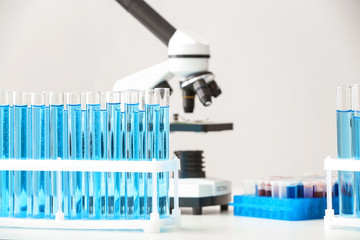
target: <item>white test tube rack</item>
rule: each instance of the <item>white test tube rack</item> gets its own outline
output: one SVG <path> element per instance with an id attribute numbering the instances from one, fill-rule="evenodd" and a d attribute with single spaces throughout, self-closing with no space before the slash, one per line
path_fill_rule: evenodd
<path id="1" fill-rule="evenodd" d="M 178 192 L 178 170 L 180 170 L 180 160 L 176 157 L 173 159 L 158 161 L 154 158 L 153 161 L 114 161 L 108 160 L 104 161 L 78 160 L 18 160 L 14 159 L 0 160 L 0 171 L 57 171 L 58 183 L 61 184 L 60 177 L 62 172 L 72 171 L 93 172 L 135 172 L 152 173 L 153 188 L 152 191 L 152 211 L 150 214 L 150 219 L 144 219 L 128 220 L 124 219 L 116 220 L 65 220 L 61 207 L 58 207 L 59 211 L 56 214 L 55 219 L 38 219 L 24 218 L 0 217 L 0 227 L 10 227 L 52 229 L 105 230 L 140 230 L 151 233 L 158 233 L 161 229 L 168 228 L 177 229 L 180 225 L 180 214 Z M 159 172 L 174 172 L 174 208 L 171 215 L 165 218 L 160 218 L 158 211 L 157 177 Z M 57 190 L 59 206 L 61 206 L 62 196 L 61 186 L 58 184 Z"/>
<path id="2" fill-rule="evenodd" d="M 335 215 L 334 210 L 332 206 L 332 171 L 345 171 L 360 172 L 360 160 L 348 159 L 332 159 L 331 157 L 327 157 L 324 161 L 324 168 L 326 171 L 326 180 L 327 202 L 327 208 L 325 212 L 324 222 L 325 230 L 328 230 L 334 227 L 351 227 L 360 228 L 360 218 L 356 217 L 355 215 L 350 217 L 344 217 L 340 215 Z"/>

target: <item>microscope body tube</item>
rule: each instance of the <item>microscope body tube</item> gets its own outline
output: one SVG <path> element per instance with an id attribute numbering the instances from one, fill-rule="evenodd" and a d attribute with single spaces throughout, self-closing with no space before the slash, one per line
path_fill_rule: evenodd
<path id="1" fill-rule="evenodd" d="M 47 132 L 48 130 L 45 125 L 46 121 L 46 111 L 44 101 L 44 94 L 40 93 L 34 93 L 31 95 L 32 121 L 32 159 L 40 160 L 41 159 L 45 159 L 47 155 L 46 152 Z M 33 174 L 33 218 L 49 218 L 50 216 L 50 171 L 34 171 Z"/>
<path id="2" fill-rule="evenodd" d="M 159 160 L 165 160 L 169 159 L 169 141 L 170 123 L 169 116 L 170 94 L 170 89 L 166 88 L 158 88 L 154 90 L 159 92 L 160 107 L 159 114 L 159 125 L 158 146 Z M 160 216 L 165 216 L 165 217 L 169 216 L 169 204 L 170 204 L 168 192 L 169 188 L 169 172 L 162 172 L 158 174 L 158 207 Z"/>
<path id="3" fill-rule="evenodd" d="M 126 145 L 125 143 L 126 159 L 128 161 L 135 161 L 139 159 L 139 146 L 138 142 L 139 126 L 139 92 L 135 90 L 129 90 L 125 92 L 125 118 L 126 130 L 125 128 L 126 136 Z M 126 173 L 126 219 L 135 219 L 139 218 L 139 173 Z"/>
<path id="4" fill-rule="evenodd" d="M 9 93 L 0 91 L 0 159 L 10 159 L 10 131 L 12 130 L 10 126 L 11 121 L 10 120 L 10 104 Z M 0 217 L 10 217 L 10 203 L 12 200 L 12 191 L 10 188 L 10 181 L 12 180 L 10 176 L 12 175 L 10 171 L 0 171 L 0 182 L 1 180 L 0 189 Z"/>
<path id="5" fill-rule="evenodd" d="M 146 134 L 146 159 L 151 162 L 154 158 L 157 159 L 159 158 L 158 149 L 158 143 L 157 145 L 159 130 L 159 110 L 160 108 L 158 91 L 157 93 L 155 90 L 147 90 L 146 93 Z M 147 173 L 147 187 L 146 191 L 147 195 L 146 208 L 147 206 L 146 219 L 150 218 L 150 214 L 152 211 L 152 194 L 153 190 L 152 173 Z"/>
<path id="6" fill-rule="evenodd" d="M 100 100 L 100 94 L 97 92 L 88 92 L 87 95 L 87 102 L 86 106 L 87 116 L 87 136 L 88 154 L 89 160 L 101 160 L 101 138 L 100 115 L 101 111 Z M 100 207 L 101 199 L 100 189 L 101 185 L 101 172 L 90 172 L 85 174 L 89 175 L 88 176 L 89 191 L 88 192 L 88 203 L 89 207 L 88 209 L 89 219 L 101 219 L 101 205 Z"/>
<path id="7" fill-rule="evenodd" d="M 106 103 L 107 115 L 107 124 L 108 128 L 107 133 L 107 155 L 109 160 L 114 160 L 119 161 L 121 156 L 121 111 L 120 96 L 120 92 L 107 92 L 107 99 Z M 120 173 L 116 172 L 116 173 L 109 172 L 107 180 L 107 201 L 108 205 L 107 216 L 108 219 L 120 219 Z"/>
<path id="8" fill-rule="evenodd" d="M 64 159 L 64 150 L 63 152 L 64 146 L 64 103 L 63 101 L 64 97 L 62 93 L 51 92 L 49 95 L 49 105 L 50 137 L 50 159 L 56 160 L 59 158 Z M 55 215 L 59 209 L 58 208 L 58 197 L 57 192 L 58 188 L 57 177 L 58 176 L 56 170 L 51 173 L 51 202 L 50 217 L 55 219 Z"/>
<path id="9" fill-rule="evenodd" d="M 351 108 L 351 87 L 338 87 L 337 90 L 337 150 L 338 158 L 348 159 L 353 157 L 352 136 L 352 128 L 353 112 Z M 354 172 L 344 171 L 339 171 L 339 199 L 340 207 L 339 209 L 340 215 L 354 215 Z"/>
<path id="10" fill-rule="evenodd" d="M 82 138 L 81 133 L 82 121 L 81 98 L 79 93 L 66 93 L 65 97 L 66 101 L 66 110 L 65 114 L 67 114 L 66 124 L 67 132 L 67 155 L 66 159 L 77 160 L 82 160 Z M 82 195 L 82 172 L 63 172 L 64 181 L 63 179 L 64 199 L 64 213 L 66 218 L 73 219 L 81 219 L 82 215 L 83 198 Z"/>

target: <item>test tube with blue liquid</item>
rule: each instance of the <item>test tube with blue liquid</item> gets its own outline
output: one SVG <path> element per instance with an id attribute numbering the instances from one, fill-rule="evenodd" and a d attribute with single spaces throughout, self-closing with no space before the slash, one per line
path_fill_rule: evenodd
<path id="1" fill-rule="evenodd" d="M 339 159 L 348 159 L 352 158 L 353 154 L 352 141 L 352 125 L 353 113 L 351 103 L 351 87 L 338 87 L 337 90 L 337 154 Z M 339 205 L 340 203 L 339 211 L 340 215 L 347 216 L 354 214 L 354 172 L 346 171 L 338 171 L 339 183 Z"/>
<path id="2" fill-rule="evenodd" d="M 10 92 L 0 90 L 0 159 L 10 159 L 10 131 L 12 130 L 11 126 L 10 115 L 10 107 L 11 97 Z M 12 171 L 1 171 L 0 174 L 1 185 L 0 186 L 0 217 L 6 217 L 10 216 L 10 208 L 12 200 L 12 189 L 10 189 L 10 181 L 12 181 Z"/>
<path id="3" fill-rule="evenodd" d="M 125 103 L 125 92 L 121 92 L 121 113 L 120 134 L 120 159 L 123 161 L 127 160 L 126 159 L 126 115 L 125 108 L 126 110 Z M 126 212 L 126 173 L 122 172 L 123 173 L 119 173 L 120 177 L 120 218 L 125 218 Z"/>
<path id="4" fill-rule="evenodd" d="M 29 132 L 28 125 L 28 111 L 27 92 L 14 92 L 13 98 L 14 104 L 14 159 L 24 160 L 28 158 L 28 136 Z M 30 192 L 31 188 L 28 183 L 28 177 L 32 175 L 30 172 L 24 171 L 14 171 L 14 216 L 20 218 L 26 218 L 28 215 L 28 210 L 31 209 L 31 205 L 28 207 L 28 194 L 33 194 Z"/>
<path id="5" fill-rule="evenodd" d="M 87 100 L 86 104 L 87 112 L 87 136 L 88 154 L 89 160 L 101 160 L 101 134 L 100 117 L 101 113 L 100 96 L 99 92 L 88 92 L 86 96 Z M 101 219 L 101 196 L 100 192 L 101 184 L 101 177 L 103 173 L 97 172 L 87 172 L 88 178 L 89 189 L 88 196 L 88 203 L 89 207 L 88 209 L 89 219 Z"/>
<path id="6" fill-rule="evenodd" d="M 157 88 L 155 89 L 159 94 L 160 103 L 159 118 L 159 133 L 158 144 L 159 160 L 169 160 L 169 138 L 170 126 L 169 117 L 170 95 L 170 88 Z M 158 197 L 159 213 L 161 217 L 165 217 L 169 216 L 169 197 L 168 193 L 169 187 L 169 172 L 162 172 L 158 174 L 158 192 L 159 196 Z"/>
<path id="7" fill-rule="evenodd" d="M 353 140 L 354 156 L 355 160 L 360 160 L 360 86 L 359 84 L 355 84 L 352 88 L 352 102 L 354 114 L 353 129 Z M 355 200 L 355 215 L 359 217 L 360 215 L 360 174 L 359 172 L 355 172 L 354 180 Z"/>
<path id="8" fill-rule="evenodd" d="M 32 159 L 37 160 L 44 160 L 46 157 L 46 153 L 47 131 L 49 130 L 45 125 L 46 114 L 45 113 L 45 102 L 43 93 L 32 93 L 31 96 L 32 118 Z M 48 171 L 34 171 L 33 174 L 33 218 L 50 218 L 50 177 Z"/>
<path id="9" fill-rule="evenodd" d="M 158 144 L 159 136 L 159 113 L 160 107 L 159 92 L 154 90 L 146 90 L 145 94 L 146 114 L 146 159 L 149 161 L 159 158 Z M 149 218 L 152 211 L 152 198 L 153 194 L 152 173 L 148 173 L 146 180 L 147 181 L 146 188 L 146 194 L 147 198 L 146 205 L 147 209 L 146 218 Z"/>
<path id="10" fill-rule="evenodd" d="M 89 159 L 88 154 L 88 139 L 87 112 L 87 93 L 83 92 L 81 94 L 81 108 L 82 106 L 81 113 L 81 147 L 82 145 L 81 159 L 85 159 L 85 160 Z M 89 190 L 88 177 L 88 173 L 83 171 L 81 183 L 82 182 L 82 218 L 87 220 L 88 216 L 89 203 L 88 194 Z"/>
<path id="11" fill-rule="evenodd" d="M 139 159 L 139 146 L 138 142 L 139 126 L 139 91 L 135 90 L 127 90 L 125 93 L 125 104 L 126 142 L 125 146 L 126 156 L 126 161 L 135 161 Z M 139 218 L 139 173 L 126 173 L 126 219 L 134 219 Z"/>
<path id="12" fill-rule="evenodd" d="M 101 91 L 100 96 L 101 109 L 100 112 L 100 130 L 101 134 L 100 141 L 101 150 L 100 157 L 101 160 L 107 160 L 108 156 L 107 155 L 107 122 L 107 118 L 106 97 L 106 93 Z M 100 190 L 100 214 L 102 219 L 107 218 L 107 214 L 108 202 L 107 194 L 108 190 L 107 189 L 107 179 L 108 173 L 104 172 L 101 172 Z"/>
<path id="13" fill-rule="evenodd" d="M 49 120 L 50 124 L 50 153 L 51 159 L 56 160 L 59 158 L 64 159 L 64 155 L 63 151 L 64 147 L 64 97 L 63 93 L 51 92 L 49 94 L 49 112 L 50 116 Z M 58 210 L 59 210 L 58 205 L 58 193 L 57 195 L 58 183 L 57 181 L 58 173 L 54 171 L 51 174 L 51 218 L 54 218 Z"/>
<path id="14" fill-rule="evenodd" d="M 146 97 L 145 91 L 139 91 L 139 158 L 142 162 L 146 160 L 146 124 L 145 99 L 145 95 Z M 146 203 L 146 191 L 145 187 L 146 183 L 146 175 L 147 173 L 140 172 L 139 175 L 139 208 L 140 206 L 139 212 L 140 218 L 141 218 L 145 217 Z"/>
<path id="15" fill-rule="evenodd" d="M 109 160 L 119 161 L 121 157 L 121 115 L 120 92 L 107 92 L 106 97 L 107 121 L 107 128 L 108 126 L 107 135 L 107 155 Z M 107 172 L 107 201 L 108 205 L 107 218 L 110 219 L 120 219 L 120 173 L 116 172 Z"/>
<path id="16" fill-rule="evenodd" d="M 81 97 L 77 91 L 72 93 L 65 93 L 65 97 L 66 105 L 65 104 L 67 119 L 67 124 L 65 125 L 67 129 L 67 143 L 66 141 L 67 150 L 66 148 L 67 154 L 66 159 L 77 160 L 82 160 L 82 138 L 81 134 L 82 124 Z M 64 194 L 64 213 L 66 218 L 73 219 L 81 219 L 82 215 L 82 209 L 83 205 L 82 196 L 82 178 L 83 172 L 64 172 L 63 175 L 63 185 L 62 183 Z"/>

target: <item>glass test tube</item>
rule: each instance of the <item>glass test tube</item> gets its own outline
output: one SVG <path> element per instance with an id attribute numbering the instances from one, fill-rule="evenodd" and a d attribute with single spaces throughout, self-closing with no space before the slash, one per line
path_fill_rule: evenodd
<path id="1" fill-rule="evenodd" d="M 122 161 L 126 160 L 126 122 L 125 101 L 125 94 L 123 91 L 121 94 L 121 111 L 120 136 L 120 158 Z M 126 203 L 125 205 L 126 199 L 126 173 L 119 173 L 120 181 L 120 218 L 125 218 L 126 212 Z"/>
<path id="2" fill-rule="evenodd" d="M 101 131 L 100 144 L 101 149 L 100 158 L 102 160 L 107 160 L 107 119 L 106 98 L 106 93 L 102 92 L 100 95 L 101 110 L 100 113 L 100 133 Z M 100 189 L 97 191 L 100 191 L 100 214 L 103 219 L 107 217 L 107 208 L 108 204 L 107 191 L 107 179 L 108 173 L 104 172 L 100 173 L 101 177 L 100 184 Z"/>
<path id="3" fill-rule="evenodd" d="M 139 159 L 143 161 L 147 160 L 146 159 L 146 122 L 145 99 L 146 95 L 145 91 L 140 91 L 139 94 Z M 146 184 L 146 173 L 139 172 L 139 176 L 139 214 L 141 218 L 145 217 L 146 205 L 146 190 L 145 188 Z"/>
<path id="4" fill-rule="evenodd" d="M 353 113 L 351 107 L 351 87 L 338 87 L 337 90 L 337 150 L 338 158 L 341 159 L 341 158 L 346 159 L 352 158 L 352 126 L 351 128 L 352 123 Z M 354 208 L 353 204 L 354 194 L 353 184 L 354 180 L 354 173 L 347 171 L 339 171 L 338 175 L 339 177 L 339 189 L 340 197 L 339 201 L 340 205 L 339 209 L 340 215 L 352 215 L 354 212 Z"/>
<path id="5" fill-rule="evenodd" d="M 274 198 L 279 198 L 279 180 L 272 180 L 271 183 L 271 197 Z"/>
<path id="6" fill-rule="evenodd" d="M 108 128 L 107 135 L 107 153 L 108 159 L 113 160 L 119 161 L 121 157 L 121 115 L 120 92 L 107 92 L 106 98 L 107 118 L 107 124 Z M 116 172 L 109 172 L 107 179 L 107 201 L 108 205 L 107 218 L 110 219 L 120 219 L 120 173 Z"/>
<path id="7" fill-rule="evenodd" d="M 268 179 L 266 179 L 265 184 L 265 196 L 267 197 L 271 197 L 272 193 L 271 192 L 272 187 L 271 189 L 271 181 Z"/>
<path id="8" fill-rule="evenodd" d="M 355 84 L 352 88 L 352 103 L 354 115 L 353 120 L 352 131 L 353 147 L 354 153 L 354 157 L 356 160 L 360 160 L 360 86 L 359 84 Z M 355 199 L 354 197 L 355 203 L 355 212 L 356 216 L 360 216 L 360 172 L 354 172 L 354 181 Z"/>
<path id="9" fill-rule="evenodd" d="M 314 192 L 313 194 L 314 190 L 313 183 L 310 181 L 303 181 L 304 191 L 304 198 L 313 198 Z"/>
<path id="10" fill-rule="evenodd" d="M 136 90 L 127 90 L 125 93 L 125 107 L 126 139 L 125 149 L 126 151 L 126 161 L 135 161 L 139 159 L 139 146 L 138 142 L 139 126 L 139 92 Z M 126 219 L 134 219 L 139 218 L 139 184 L 138 173 L 126 173 Z"/>
<path id="11" fill-rule="evenodd" d="M 100 98 L 100 92 L 88 92 L 86 95 L 87 122 L 87 136 L 88 154 L 89 160 L 100 160 L 101 156 L 101 136 L 100 115 L 101 111 Z M 89 219 L 101 219 L 101 205 L 100 207 L 101 199 L 100 189 L 101 185 L 101 174 L 103 173 L 97 172 L 87 172 L 88 178 L 89 190 L 88 194 L 88 198 L 89 210 L 88 208 Z"/>
<path id="12" fill-rule="evenodd" d="M 170 88 L 156 88 L 155 91 L 159 93 L 160 108 L 159 113 L 159 133 L 158 144 L 159 160 L 165 160 L 169 159 L 169 140 L 170 124 L 169 120 L 170 92 Z M 160 216 L 165 216 L 165 217 L 169 216 L 169 197 L 168 193 L 169 189 L 169 172 L 158 173 L 158 186 L 159 200 L 158 198 L 159 212 Z"/>
<path id="13" fill-rule="evenodd" d="M 47 140 L 46 138 L 48 129 L 46 128 L 45 123 L 46 116 L 45 113 L 45 108 L 44 93 L 32 93 L 31 96 L 32 120 L 32 158 L 36 160 L 45 159 L 46 155 L 46 144 Z M 33 218 L 50 218 L 50 177 L 48 171 L 34 171 L 33 174 Z"/>
<path id="14" fill-rule="evenodd" d="M 87 93 L 85 92 L 81 92 L 81 159 L 89 160 L 88 151 L 88 137 L 87 130 L 88 132 L 87 119 Z M 87 220 L 88 216 L 89 203 L 88 194 L 89 190 L 88 177 L 88 173 L 83 171 L 82 176 L 82 181 L 81 179 L 82 185 L 81 184 L 82 194 L 82 218 Z"/>
<path id="15" fill-rule="evenodd" d="M 145 94 L 146 112 L 146 151 L 145 156 L 148 161 L 152 161 L 152 159 L 159 159 L 158 143 L 159 137 L 159 115 L 160 105 L 159 92 L 154 90 L 146 90 Z M 153 191 L 152 178 L 152 173 L 148 173 L 146 180 L 147 181 L 146 188 L 146 194 L 147 198 L 146 205 L 147 212 L 146 214 L 146 218 L 149 218 L 152 211 L 152 195 Z"/>
<path id="16" fill-rule="evenodd" d="M 0 89 L 0 159 L 10 159 L 10 132 L 12 129 L 10 128 L 11 124 L 10 117 L 10 108 L 11 96 L 10 92 L 2 91 Z M 0 217 L 6 217 L 10 216 L 10 204 L 12 201 L 12 191 L 10 188 L 10 181 L 12 181 L 12 171 L 0 171 L 0 178 L 1 182 L 0 187 Z"/>
<path id="17" fill-rule="evenodd" d="M 22 159 L 27 159 L 28 149 L 28 117 L 27 96 L 27 92 L 14 92 L 14 132 L 14 158 L 24 160 Z M 23 218 L 27 217 L 28 212 L 28 208 L 31 209 L 31 206 L 28 206 L 27 196 L 29 191 L 31 189 L 28 183 L 28 177 L 29 174 L 25 171 L 14 171 L 14 216 L 17 217 Z"/>
<path id="18" fill-rule="evenodd" d="M 67 119 L 66 129 L 67 127 L 67 150 L 66 148 L 67 154 L 66 159 L 77 160 L 82 160 L 82 142 L 81 129 L 82 125 L 81 112 L 81 97 L 79 93 L 75 92 L 73 93 L 65 93 L 66 109 Z M 82 209 L 83 205 L 82 196 L 82 172 L 64 172 L 62 176 L 66 175 L 63 180 L 64 198 L 64 213 L 66 218 L 73 219 L 80 219 L 82 216 Z"/>
<path id="19" fill-rule="evenodd" d="M 64 146 L 64 97 L 63 93 L 51 92 L 49 94 L 49 104 L 50 120 L 49 118 L 50 126 L 50 158 L 55 160 L 59 158 L 64 159 L 64 150 L 63 152 Z M 54 170 L 51 174 L 51 209 L 50 207 L 51 214 L 51 218 L 54 218 L 58 210 L 59 210 L 58 201 L 57 188 L 58 190 L 57 181 L 58 174 Z"/>

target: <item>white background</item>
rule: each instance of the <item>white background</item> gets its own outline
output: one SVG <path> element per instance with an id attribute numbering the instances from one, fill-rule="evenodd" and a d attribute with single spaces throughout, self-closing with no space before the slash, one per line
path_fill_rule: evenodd
<path id="1" fill-rule="evenodd" d="M 275 175 L 294 175 L 306 172 L 322 173 L 323 159 L 328 155 L 336 156 L 336 143 L 335 94 L 336 86 L 360 83 L 360 1 L 301 0 L 148 0 L 150 4 L 177 28 L 190 31 L 209 41 L 211 48 L 210 70 L 215 73 L 223 94 L 208 108 L 204 108 L 197 102 L 195 113 L 187 118 L 234 122 L 235 131 L 203 134 L 181 133 L 171 134 L 171 146 L 172 150 L 187 149 L 205 149 L 207 175 L 231 180 L 236 185 L 240 184 L 242 179 Z M 40 91 L 47 90 L 109 90 L 117 79 L 167 59 L 167 48 L 113 0 L 0 0 L 0 89 Z M 172 112 L 183 113 L 177 79 L 171 84 L 176 91 L 172 98 Z"/>

